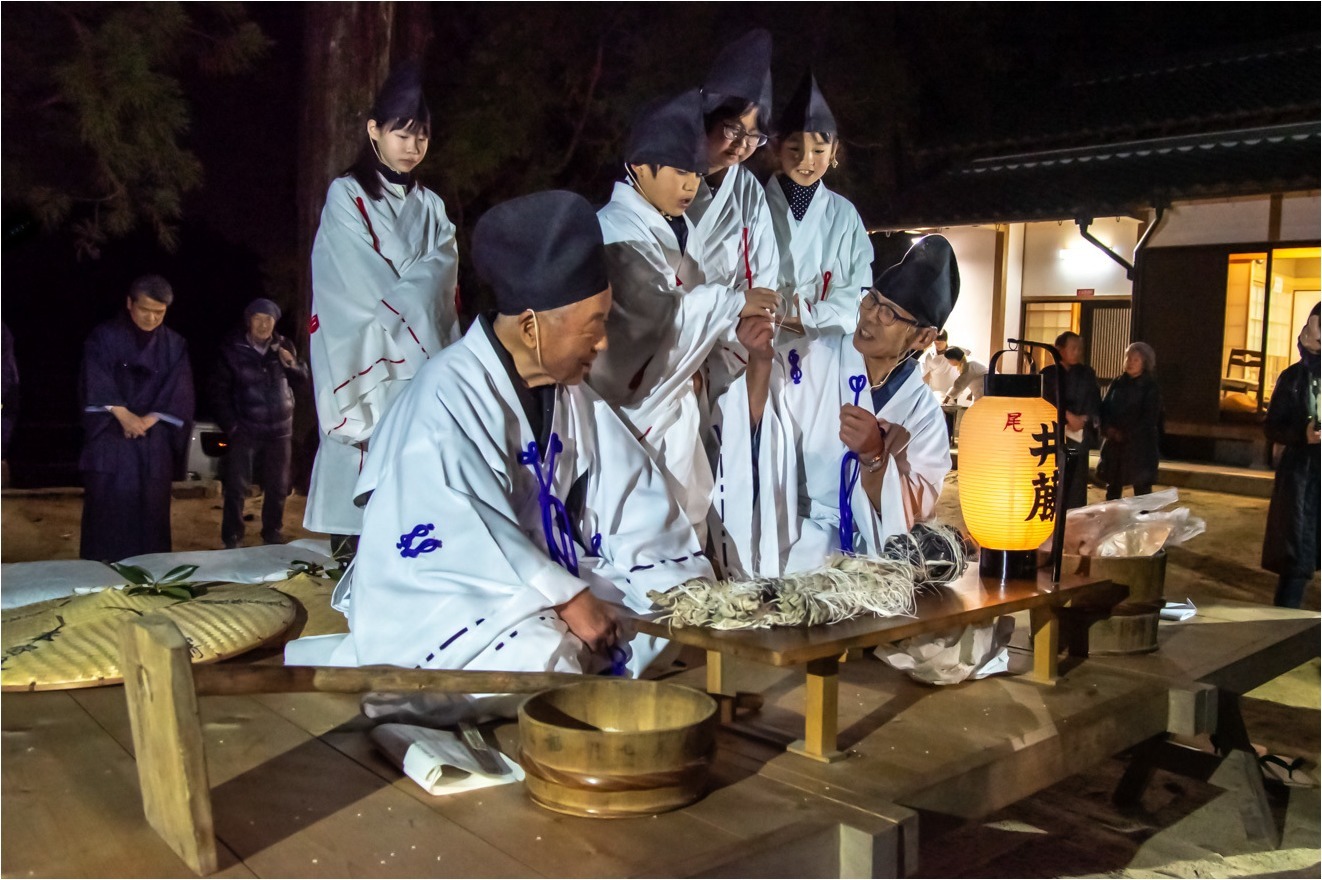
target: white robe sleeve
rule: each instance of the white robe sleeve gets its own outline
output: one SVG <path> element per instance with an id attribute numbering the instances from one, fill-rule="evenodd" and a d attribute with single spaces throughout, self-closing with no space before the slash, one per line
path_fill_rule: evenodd
<path id="1" fill-rule="evenodd" d="M 388 230 L 370 228 L 356 202 L 361 197 L 369 217 L 375 209 L 343 177 L 331 184 L 312 252 L 314 315 L 310 346 L 319 423 L 324 435 L 341 443 L 357 443 L 370 437 L 391 398 L 382 387 L 393 381 L 411 378 L 422 364 L 455 338 L 458 330 L 454 302 L 457 273 L 457 253 L 453 227 L 439 208 L 440 217 L 426 216 L 430 211 L 419 208 L 402 216 L 400 221 L 430 224 L 425 234 L 427 251 L 407 264 L 402 275 L 377 249 Z M 422 200 L 426 194 L 416 193 L 411 198 Z"/>
<path id="2" fill-rule="evenodd" d="M 672 400 L 689 383 L 715 345 L 732 331 L 744 302 L 743 297 L 728 287 L 718 284 L 702 284 L 678 287 L 659 245 L 647 240 L 634 240 L 611 243 L 606 250 L 611 279 L 616 291 L 617 308 L 655 314 L 658 308 L 637 303 L 638 299 L 666 299 L 672 322 L 670 337 L 663 350 L 657 350 L 647 363 L 640 386 L 639 407 L 646 410 L 648 400 Z M 634 376 L 614 375 L 606 378 L 612 388 L 628 384 Z M 612 363 L 629 363 L 628 353 L 623 357 L 612 357 Z"/>
<path id="3" fill-rule="evenodd" d="M 823 332 L 853 333 L 857 325 L 857 311 L 862 289 L 872 286 L 872 265 L 874 258 L 874 249 L 859 214 L 848 202 L 838 195 L 832 194 L 837 202 L 837 210 L 847 212 L 848 220 L 841 225 L 845 227 L 836 241 L 823 243 L 825 248 L 837 250 L 838 258 L 835 262 L 839 275 L 831 278 L 826 298 L 811 304 L 801 302 L 800 315 L 804 327 Z"/>
<path id="4" fill-rule="evenodd" d="M 666 589 L 694 578 L 713 578 L 713 574 L 689 519 L 668 490 L 666 478 L 641 444 L 603 400 L 591 400 L 594 418 L 597 464 L 589 484 L 582 533 L 589 545 L 587 559 L 598 558 L 593 570 L 614 584 L 622 596 L 599 596 L 625 605 L 639 614 L 653 609 L 647 592 Z"/>
<path id="5" fill-rule="evenodd" d="M 880 496 L 880 510 L 874 509 L 863 488 L 861 478 L 853 493 L 852 506 L 863 544 L 859 552 L 879 556 L 888 537 L 912 529 L 915 523 L 931 519 L 951 464 L 949 442 L 942 413 L 924 386 L 917 389 L 918 399 L 911 417 L 903 424 L 890 424 L 885 437 L 885 464 Z M 916 370 L 909 381 L 921 383 Z"/>
<path id="6" fill-rule="evenodd" d="M 713 403 L 711 416 L 714 454 L 713 467 L 715 478 L 712 501 L 711 528 L 716 556 L 726 578 L 761 576 L 772 577 L 783 575 L 783 558 L 798 535 L 798 474 L 792 425 L 769 399 L 759 425 L 752 424 L 746 374 L 735 379 Z M 780 362 L 773 364 L 772 386 L 776 385 Z M 759 442 L 753 443 L 756 430 Z"/>
<path id="7" fill-rule="evenodd" d="M 481 449 L 456 430 L 439 437 L 420 434 L 390 448 L 403 450 L 381 471 L 366 511 L 358 552 L 347 578 L 350 626 L 359 663 L 462 667 L 472 658 L 462 651 L 472 638 L 455 644 L 449 657 L 440 647 L 461 609 L 478 608 L 481 617 L 513 620 L 563 604 L 588 586 L 550 559 L 542 537 L 525 534 L 511 505 L 509 489 L 486 461 Z"/>

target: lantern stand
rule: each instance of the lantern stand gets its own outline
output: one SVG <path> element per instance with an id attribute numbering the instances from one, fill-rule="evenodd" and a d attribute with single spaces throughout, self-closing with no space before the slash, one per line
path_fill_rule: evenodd
<path id="1" fill-rule="evenodd" d="M 1063 399 L 1063 377 L 1058 375 L 1055 388 L 1055 401 L 1048 401 L 1056 407 L 1056 447 L 1055 518 L 1053 525 L 1052 544 L 1050 559 L 1053 585 L 1059 584 L 1062 575 L 1064 534 L 1067 513 L 1060 508 L 1067 471 L 1078 466 L 1076 451 L 1067 448 L 1065 433 L 1065 409 Z M 1059 369 L 1060 353 L 1054 345 L 1019 339 L 1007 339 L 1008 344 L 1021 348 L 1039 348 L 1048 352 Z M 992 374 L 989 368 L 988 378 Z"/>

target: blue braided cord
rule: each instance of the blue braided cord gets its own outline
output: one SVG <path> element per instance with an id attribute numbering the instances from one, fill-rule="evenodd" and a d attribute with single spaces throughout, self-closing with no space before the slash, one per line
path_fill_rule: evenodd
<path id="1" fill-rule="evenodd" d="M 842 457 L 838 500 L 839 508 L 839 540 L 841 551 L 847 554 L 854 553 L 854 524 L 851 500 L 853 491 L 858 482 L 860 474 L 860 467 L 858 455 L 849 449 Z M 848 384 L 854 395 L 854 405 L 858 407 L 862 392 L 868 387 L 866 375 L 854 375 L 849 378 Z"/>
<path id="2" fill-rule="evenodd" d="M 852 494 L 860 476 L 859 457 L 851 450 L 846 452 L 842 458 L 839 497 L 839 528 L 840 548 L 843 553 L 850 554 L 854 553 L 854 522 L 851 502 Z"/>
<path id="3" fill-rule="evenodd" d="M 536 441 L 530 442 L 526 451 L 520 452 L 518 458 L 519 462 L 532 468 L 537 478 L 539 487 L 539 505 L 541 510 L 543 530 L 550 558 L 575 576 L 579 574 L 578 562 L 567 512 L 561 500 L 554 495 L 552 489 L 556 456 L 564 449 L 558 434 L 552 432 L 545 469 L 541 468 L 539 450 Z"/>
<path id="4" fill-rule="evenodd" d="M 793 384 L 800 384 L 802 379 L 803 373 L 800 367 L 800 357 L 796 349 L 791 349 L 788 354 L 787 359 L 790 366 L 790 374 Z"/>

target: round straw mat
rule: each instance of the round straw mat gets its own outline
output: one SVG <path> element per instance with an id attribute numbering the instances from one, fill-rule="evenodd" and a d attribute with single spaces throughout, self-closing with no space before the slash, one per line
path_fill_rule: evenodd
<path id="1" fill-rule="evenodd" d="M 45 601 L 4 611 L 0 618 L 0 691 L 19 691 L 81 688 L 119 683 L 119 628 L 125 620 L 138 614 L 159 613 L 174 621 L 188 642 L 193 663 L 215 662 L 244 653 L 286 630 L 296 614 L 292 599 L 264 585 L 224 585 L 209 587 L 206 593 L 188 601 L 157 595 L 128 596 L 118 589 Z"/>

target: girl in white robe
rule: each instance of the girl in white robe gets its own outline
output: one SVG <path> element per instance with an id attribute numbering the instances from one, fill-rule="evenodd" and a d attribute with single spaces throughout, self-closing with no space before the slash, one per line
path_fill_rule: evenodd
<path id="1" fill-rule="evenodd" d="M 838 165 L 839 135 L 836 122 L 820 92 L 814 77 L 808 72 L 776 124 L 777 138 L 773 143 L 782 168 L 766 184 L 765 190 L 777 240 L 780 262 L 778 289 L 788 304 L 790 316 L 804 328 L 837 329 L 852 333 L 857 319 L 857 292 L 871 284 L 874 252 L 863 222 L 851 202 L 826 187 L 822 176 Z"/>
<path id="2" fill-rule="evenodd" d="M 459 336 L 455 229 L 439 196 L 413 181 L 410 174 L 426 154 L 429 120 L 416 67 L 405 64 L 393 72 L 373 107 L 363 152 L 350 171 L 330 184 L 312 251 L 313 298 L 309 348 L 320 434 L 304 521 L 307 529 L 339 536 L 359 534 L 362 512 L 353 505 L 353 492 L 370 438 L 395 398 L 423 364 Z"/>

